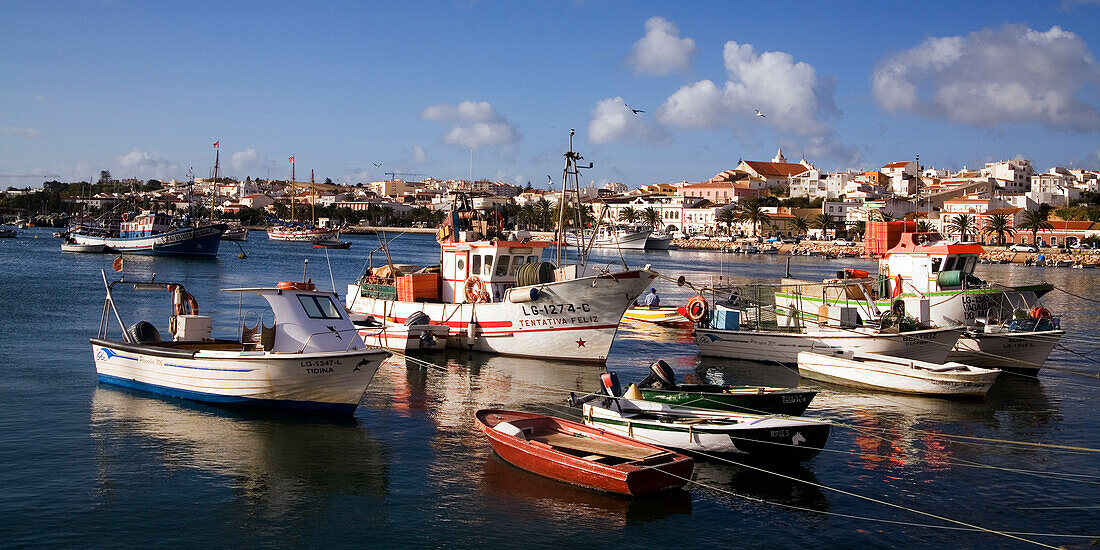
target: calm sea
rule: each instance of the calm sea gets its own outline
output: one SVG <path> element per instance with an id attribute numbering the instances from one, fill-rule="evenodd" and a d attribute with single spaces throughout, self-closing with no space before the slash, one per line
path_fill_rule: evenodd
<path id="1" fill-rule="evenodd" d="M 1097 416 L 1100 380 L 1051 368 L 1035 379 L 1004 375 L 984 401 L 957 401 L 899 396 L 803 382 L 787 367 L 700 358 L 686 333 L 660 329 L 620 331 L 607 366 L 625 382 L 642 379 L 651 360 L 667 359 L 677 371 L 728 383 L 800 385 L 822 390 L 807 414 L 837 422 L 824 453 L 798 466 L 700 460 L 688 490 L 634 501 L 573 488 L 518 471 L 495 458 L 473 423 L 473 411 L 490 405 L 575 416 L 563 403 L 568 391 L 594 389 L 601 367 L 450 352 L 424 356 L 438 367 L 417 367 L 394 359 L 379 371 L 354 419 L 335 421 L 213 407 L 98 384 L 88 341 L 97 331 L 104 293 L 99 270 L 110 270 L 111 256 L 62 254 L 48 229 L 29 229 L 15 239 L 0 239 L 0 461 L 0 547 L 323 547 L 327 546 L 701 548 L 760 547 L 1008 547 L 1028 544 L 991 533 L 939 528 L 959 526 L 912 510 L 1020 535 L 1047 544 L 1088 544 L 1088 539 L 1054 537 L 1050 534 L 1100 535 L 1100 421 Z M 352 249 L 326 253 L 301 244 L 268 242 L 264 233 L 252 233 L 241 260 L 235 243 L 226 242 L 217 261 L 127 258 L 126 276 L 181 281 L 198 299 L 201 312 L 215 315 L 215 333 L 232 334 L 238 301 L 218 289 L 299 279 L 308 258 L 307 276 L 327 288 L 332 280 L 341 296 L 358 275 L 378 239 L 352 236 Z M 1070 332 L 1048 365 L 1097 374 L 1100 343 L 1100 271 L 981 265 L 978 275 L 1008 284 L 1047 281 L 1084 299 L 1057 290 L 1045 300 Z M 720 276 L 736 282 L 771 280 L 784 275 L 786 257 L 676 251 L 627 254 L 626 262 L 703 283 Z M 401 235 L 390 244 L 397 263 L 435 263 L 439 255 L 431 236 Z M 146 318 L 163 328 L 167 323 L 167 297 L 141 292 L 123 310 L 130 322 Z M 791 271 L 800 278 L 822 278 L 842 267 L 872 267 L 867 261 L 792 259 Z M 663 282 L 657 285 L 665 304 L 687 300 L 685 290 Z M 611 252 L 594 258 L 601 264 L 618 263 L 619 255 Z"/>

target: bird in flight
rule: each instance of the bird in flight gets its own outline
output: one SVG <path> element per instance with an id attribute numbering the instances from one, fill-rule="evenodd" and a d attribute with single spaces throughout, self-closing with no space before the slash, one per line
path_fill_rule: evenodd
<path id="1" fill-rule="evenodd" d="M 755 115 L 761 117 L 766 118 L 766 115 L 762 113 L 757 109 L 753 109 L 755 110 Z"/>
<path id="2" fill-rule="evenodd" d="M 634 114 L 644 113 L 645 112 L 644 110 L 632 108 L 628 105 L 624 104 L 627 108 L 631 110 Z"/>
<path id="3" fill-rule="evenodd" d="M 373 165 L 377 168 L 381 167 L 383 165 L 380 163 L 373 163 Z"/>

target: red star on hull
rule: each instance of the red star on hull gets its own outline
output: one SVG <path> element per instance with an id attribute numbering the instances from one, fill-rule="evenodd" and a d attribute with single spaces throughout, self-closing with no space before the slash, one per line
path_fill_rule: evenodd
<path id="1" fill-rule="evenodd" d="M 577 343 L 579 348 L 581 347 L 585 347 L 586 341 L 583 340 L 583 339 L 579 339 L 575 342 Z"/>

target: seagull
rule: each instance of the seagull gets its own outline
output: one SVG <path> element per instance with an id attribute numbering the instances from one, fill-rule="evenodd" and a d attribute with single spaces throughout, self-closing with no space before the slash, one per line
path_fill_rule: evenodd
<path id="1" fill-rule="evenodd" d="M 632 108 L 628 105 L 624 104 L 627 108 L 631 110 L 634 114 L 644 113 L 645 112 L 644 110 Z"/>
<path id="2" fill-rule="evenodd" d="M 382 164 L 380 163 L 371 163 L 377 168 L 378 168 L 382 166 Z"/>
<path id="3" fill-rule="evenodd" d="M 755 110 L 755 115 L 761 117 L 766 118 L 766 115 L 762 113 L 757 109 L 753 109 Z"/>

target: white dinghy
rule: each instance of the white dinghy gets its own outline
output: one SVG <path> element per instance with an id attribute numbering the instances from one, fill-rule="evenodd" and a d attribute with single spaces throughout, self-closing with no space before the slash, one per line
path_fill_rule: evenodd
<path id="1" fill-rule="evenodd" d="M 800 375 L 808 379 L 850 386 L 903 393 L 944 396 L 984 396 L 1002 371 L 995 369 L 988 369 L 952 362 L 939 364 L 878 354 L 837 350 L 832 352 L 798 352 L 798 366 Z"/>
<path id="2" fill-rule="evenodd" d="M 391 355 L 383 349 L 367 347 L 333 292 L 318 291 L 311 282 L 283 282 L 274 287 L 240 288 L 226 291 L 260 295 L 271 309 L 243 312 L 242 319 L 254 318 L 254 328 L 239 320 L 240 331 L 234 339 L 211 338 L 211 317 L 198 315 L 196 300 L 179 283 L 117 281 L 109 282 L 103 273 L 106 295 L 98 336 L 90 340 L 98 376 L 102 382 L 183 398 L 216 403 L 262 405 L 351 415 L 382 362 Z M 167 291 L 172 297 L 173 312 L 169 320 L 171 340 L 163 340 L 157 328 L 145 320 L 126 326 L 117 308 L 112 292 L 119 285 L 137 290 Z M 108 339 L 112 315 L 122 329 L 121 339 Z M 271 327 L 263 321 L 275 317 Z"/>

